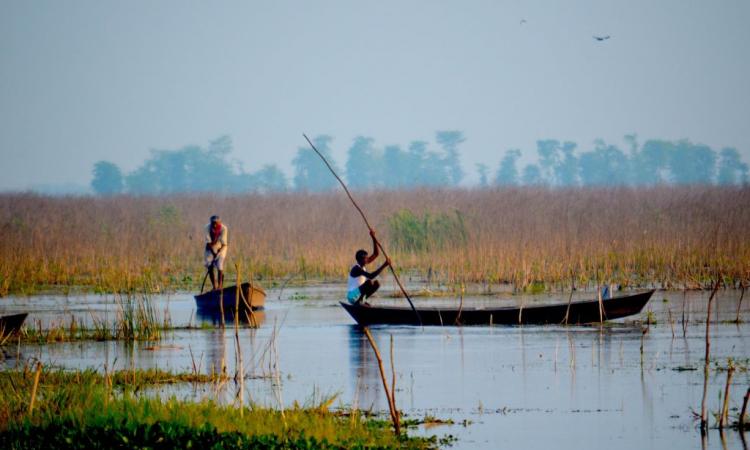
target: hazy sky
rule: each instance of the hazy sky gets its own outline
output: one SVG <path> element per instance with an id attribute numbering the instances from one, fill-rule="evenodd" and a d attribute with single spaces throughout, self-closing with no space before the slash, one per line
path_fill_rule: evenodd
<path id="1" fill-rule="evenodd" d="M 296 148 L 306 144 L 300 133 L 335 135 L 334 156 L 341 166 L 352 139 L 359 134 L 374 136 L 379 144 L 406 144 L 413 139 L 433 140 L 435 129 L 460 129 L 468 138 L 462 150 L 464 168 L 475 179 L 474 163 L 483 161 L 495 169 L 505 149 L 516 147 L 531 155 L 539 138 L 573 139 L 586 149 L 597 136 L 620 144 L 623 135 L 635 132 L 641 138 L 689 139 L 715 147 L 734 146 L 750 161 L 750 1 L 675 1 L 612 1 L 296 1 L 237 2 L 0 0 L 0 189 L 21 189 L 44 183 L 89 183 L 93 162 L 110 159 L 129 172 L 148 156 L 149 149 L 175 149 L 187 144 L 202 144 L 224 133 L 234 137 L 235 155 L 248 171 L 273 162 L 289 173 Z M 596 34 L 613 36 L 601 44 L 591 38 Z"/>

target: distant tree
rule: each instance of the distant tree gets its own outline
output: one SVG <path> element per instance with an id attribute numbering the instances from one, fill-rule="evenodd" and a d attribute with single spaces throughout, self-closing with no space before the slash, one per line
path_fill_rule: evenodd
<path id="1" fill-rule="evenodd" d="M 124 186 L 122 173 L 119 167 L 113 163 L 106 161 L 98 161 L 93 168 L 93 178 L 91 184 L 92 188 L 97 195 L 113 195 L 121 193 Z"/>
<path id="2" fill-rule="evenodd" d="M 631 174 L 630 179 L 633 184 L 638 185 L 652 185 L 670 182 L 671 174 L 669 168 L 669 162 L 674 151 L 674 146 L 671 142 L 659 140 L 647 140 L 640 149 L 631 153 Z"/>
<path id="3" fill-rule="evenodd" d="M 412 177 L 409 186 L 413 187 L 418 186 L 424 186 L 428 185 L 428 174 L 425 173 L 425 163 L 427 156 L 427 149 L 428 143 L 420 140 L 410 142 L 407 153 L 408 166 L 412 172 Z"/>
<path id="4" fill-rule="evenodd" d="M 301 146 L 292 162 L 295 170 L 294 179 L 294 186 L 297 191 L 320 192 L 327 191 L 335 188 L 337 182 L 317 155 L 309 148 Z M 338 169 L 330 153 L 329 145 L 333 137 L 326 135 L 319 135 L 312 140 L 315 146 L 328 161 L 337 173 Z"/>
<path id="5" fill-rule="evenodd" d="M 349 148 L 345 169 L 347 179 L 349 186 L 355 189 L 367 189 L 372 187 L 375 183 L 375 177 L 380 173 L 373 167 L 379 163 L 377 153 L 373 146 L 374 138 L 359 136 L 354 139 L 353 145 Z"/>
<path id="6" fill-rule="evenodd" d="M 390 145 L 385 147 L 382 159 L 382 166 L 379 168 L 376 163 L 374 170 L 381 169 L 379 174 L 381 179 L 373 185 L 383 185 L 389 189 L 396 189 L 409 187 L 413 186 L 413 169 L 409 164 L 409 155 L 396 145 Z"/>
<path id="7" fill-rule="evenodd" d="M 479 187 L 484 188 L 488 187 L 488 178 L 489 168 L 486 164 L 480 163 L 476 163 L 476 167 L 479 177 Z"/>
<path id="8" fill-rule="evenodd" d="M 187 192 L 236 192 L 246 190 L 246 181 L 239 178 L 234 166 L 227 159 L 232 148 L 231 139 L 227 136 L 223 136 L 211 142 L 206 150 L 194 144 L 177 150 L 151 150 L 151 156 L 139 167 L 125 177 L 125 182 L 128 192 L 135 194 L 145 194 L 154 195 Z"/>
<path id="9" fill-rule="evenodd" d="M 159 181 L 153 161 L 147 160 L 139 167 L 125 177 L 125 183 L 127 191 L 132 194 L 140 195 L 149 194 L 154 195 L 159 193 Z"/>
<path id="10" fill-rule="evenodd" d="M 459 184 L 463 177 L 464 173 L 461 167 L 458 152 L 458 146 L 466 140 L 462 132 L 455 130 L 450 131 L 436 131 L 436 140 L 438 144 L 442 146 L 446 154 L 444 159 L 448 170 L 451 184 L 455 186 Z"/>
<path id="11" fill-rule="evenodd" d="M 449 172 L 450 167 L 446 166 L 444 157 L 436 152 L 427 152 L 423 161 L 421 168 L 421 174 L 419 186 L 438 187 L 451 185 L 451 176 Z"/>
<path id="12" fill-rule="evenodd" d="M 613 186 L 626 184 L 630 176 L 629 167 L 629 162 L 624 152 L 614 145 L 607 145 L 603 140 L 596 140 L 594 150 L 589 152 L 582 153 L 578 159 L 581 180 L 583 185 L 590 186 Z"/>
<path id="13" fill-rule="evenodd" d="M 501 161 L 495 177 L 494 184 L 500 186 L 511 186 L 518 185 L 519 181 L 519 176 L 517 166 L 517 162 L 521 155 L 520 149 L 511 149 L 506 151 L 505 155 Z"/>
<path id="14" fill-rule="evenodd" d="M 559 151 L 560 143 L 556 140 L 549 139 L 547 140 L 541 140 L 537 141 L 537 150 L 539 161 L 539 168 L 541 173 L 541 177 L 550 185 L 553 186 L 557 185 L 555 169 L 560 163 L 561 156 Z"/>
<path id="15" fill-rule="evenodd" d="M 262 193 L 285 192 L 288 188 L 288 182 L 286 177 L 282 171 L 275 165 L 266 165 L 262 168 L 254 173 L 247 173 L 243 172 L 235 176 L 234 192 L 253 192 Z"/>
<path id="16" fill-rule="evenodd" d="M 694 144 L 687 140 L 681 140 L 674 145 L 674 150 L 670 156 L 669 165 L 673 181 L 677 184 L 709 184 L 714 181 L 714 177 L 716 165 L 717 155 L 709 146 L 698 144 Z"/>
<path id="17" fill-rule="evenodd" d="M 227 135 L 223 135 L 209 142 L 208 153 L 219 157 L 224 158 L 230 154 L 233 148 L 233 143 L 231 137 Z"/>
<path id="18" fill-rule="evenodd" d="M 286 176 L 274 163 L 269 165 L 266 165 L 260 170 L 256 174 L 259 179 L 259 185 L 262 192 L 284 192 L 288 190 L 288 181 Z"/>
<path id="19" fill-rule="evenodd" d="M 565 141 L 559 148 L 561 155 L 558 165 L 555 168 L 555 177 L 556 181 L 559 186 L 574 186 L 578 185 L 578 159 L 575 154 L 575 150 L 577 146 L 575 142 Z"/>
<path id="20" fill-rule="evenodd" d="M 739 152 L 733 148 L 725 148 L 720 151 L 717 181 L 719 185 L 725 185 L 746 184 L 748 181 L 748 165 L 742 161 Z"/>
<path id="21" fill-rule="evenodd" d="M 450 165 L 446 163 L 445 155 L 432 151 L 428 151 L 428 143 L 424 141 L 412 141 L 409 145 L 408 151 L 403 156 L 406 166 L 402 172 L 402 176 L 408 180 L 404 186 L 407 187 L 433 187 L 446 186 L 451 184 L 451 180 L 449 170 L 451 169 Z M 399 158 L 403 157 L 399 154 Z"/>
<path id="22" fill-rule="evenodd" d="M 527 164 L 523 170 L 522 179 L 522 184 L 529 186 L 540 185 L 544 184 L 541 170 L 538 165 L 534 164 Z"/>

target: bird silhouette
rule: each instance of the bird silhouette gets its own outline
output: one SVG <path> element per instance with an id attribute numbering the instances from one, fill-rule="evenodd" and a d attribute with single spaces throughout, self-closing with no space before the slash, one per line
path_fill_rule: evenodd
<path id="1" fill-rule="evenodd" d="M 600 42 L 606 40 L 610 39 L 610 36 L 608 35 L 604 36 L 593 36 L 594 39 Z"/>
<path id="2" fill-rule="evenodd" d="M 528 22 L 527 21 L 526 19 L 521 19 L 520 21 L 520 25 L 522 25 Z"/>

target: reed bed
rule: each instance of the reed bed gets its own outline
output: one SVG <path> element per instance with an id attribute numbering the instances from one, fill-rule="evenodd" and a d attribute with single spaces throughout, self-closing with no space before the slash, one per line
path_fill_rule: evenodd
<path id="1" fill-rule="evenodd" d="M 727 282 L 737 284 L 750 280 L 750 187 L 679 187 L 570 189 L 522 188 L 487 190 L 422 190 L 355 193 L 399 271 L 410 278 L 450 284 L 464 282 L 509 283 L 518 289 L 566 289 L 573 278 L 580 287 L 604 281 L 630 286 L 657 285 L 666 288 L 704 288 L 719 271 Z M 322 194 L 297 193 L 232 196 L 182 195 L 163 197 L 79 197 L 57 198 L 28 194 L 0 194 L 0 221 L 5 237 L 0 242 L 0 295 L 49 289 L 64 290 L 81 288 L 109 292 L 144 290 L 194 289 L 202 278 L 203 227 L 211 214 L 220 214 L 230 230 L 230 258 L 261 280 L 310 279 L 342 279 L 353 260 L 354 250 L 371 246 L 363 223 L 341 191 Z M 460 226 L 460 239 L 437 235 L 429 228 L 421 245 L 404 245 L 403 227 L 396 221 L 406 210 L 425 223 L 429 217 L 460 217 L 442 228 Z"/>

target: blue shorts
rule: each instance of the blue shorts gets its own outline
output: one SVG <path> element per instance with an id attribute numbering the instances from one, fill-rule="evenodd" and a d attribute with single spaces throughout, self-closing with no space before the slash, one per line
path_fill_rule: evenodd
<path id="1" fill-rule="evenodd" d="M 359 298 L 361 294 L 359 287 L 354 289 L 353 289 L 347 293 L 347 299 L 350 303 L 354 304 Z"/>

